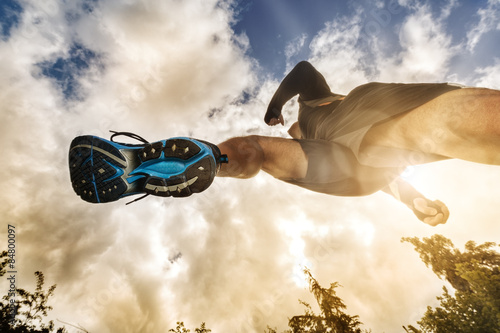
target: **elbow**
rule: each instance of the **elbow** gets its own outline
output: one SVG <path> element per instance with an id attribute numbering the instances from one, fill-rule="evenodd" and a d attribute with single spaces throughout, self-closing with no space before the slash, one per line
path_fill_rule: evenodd
<path id="1" fill-rule="evenodd" d="M 307 71 L 314 68 L 310 62 L 303 60 L 296 64 L 296 67 L 295 65 L 294 70 L 303 71 Z"/>

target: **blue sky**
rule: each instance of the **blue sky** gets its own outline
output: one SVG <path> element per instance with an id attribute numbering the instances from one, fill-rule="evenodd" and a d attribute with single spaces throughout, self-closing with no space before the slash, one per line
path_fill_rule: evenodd
<path id="1" fill-rule="evenodd" d="M 361 26 L 361 35 L 375 37 L 383 45 L 381 50 L 389 55 L 397 51 L 400 46 L 398 39 L 399 29 L 409 13 L 408 7 L 402 6 L 395 0 L 377 2 L 364 0 L 339 1 L 317 0 L 310 2 L 295 0 L 291 1 L 281 0 L 270 1 L 255 0 L 253 1 L 237 1 L 233 4 L 235 13 L 231 27 L 236 35 L 244 35 L 250 40 L 246 53 L 258 62 L 262 75 L 268 74 L 277 79 L 282 78 L 294 63 L 310 58 L 311 52 L 309 45 L 313 39 L 328 23 L 337 18 L 348 17 L 356 12 L 360 12 Z M 80 93 L 74 89 L 79 72 L 98 55 L 91 45 L 83 45 L 73 40 L 72 51 L 79 50 L 54 61 L 45 61 L 38 64 L 44 75 L 54 79 L 68 97 L 77 99 Z M 467 34 L 480 19 L 478 11 L 487 6 L 488 1 L 457 1 L 451 2 L 444 0 L 426 2 L 437 21 L 443 8 L 449 7 L 452 11 L 443 21 L 450 38 L 454 44 L 465 43 Z M 496 41 L 500 38 L 500 34 L 496 28 L 484 33 L 474 47 L 478 51 L 473 53 L 459 52 L 449 59 L 452 69 L 458 74 L 464 76 L 470 74 L 470 68 L 495 64 L 495 58 L 490 55 L 495 51 Z M 12 29 L 17 27 L 24 8 L 17 0 L 5 0 L 0 6 L 0 19 L 2 36 L 4 40 L 9 38 Z M 100 2 L 94 0 L 78 2 L 82 10 L 90 12 Z M 67 12 L 66 19 L 70 22 L 78 18 L 72 17 L 73 13 Z M 291 55 L 287 55 L 287 47 L 297 46 Z M 365 41 L 361 37 L 357 42 L 361 44 Z"/>
<path id="2" fill-rule="evenodd" d="M 249 45 L 245 53 L 259 63 L 259 75 L 269 75 L 277 80 L 281 79 L 296 61 L 310 59 L 311 53 L 310 44 L 313 39 L 328 23 L 336 19 L 359 14 L 361 33 L 364 37 L 375 37 L 381 48 L 388 56 L 400 50 L 399 34 L 401 26 L 411 11 L 411 7 L 401 6 L 396 0 L 380 1 L 367 1 L 362 0 L 340 1 L 317 0 L 310 2 L 295 0 L 291 1 L 281 0 L 270 1 L 257 0 L 253 1 L 237 1 L 233 4 L 234 16 L 231 27 L 236 35 L 246 35 Z M 54 83 L 58 84 L 68 98 L 80 98 L 82 93 L 77 88 L 77 76 L 100 54 L 89 45 L 84 45 L 74 40 L 68 55 L 52 60 L 43 61 L 37 64 L 41 71 L 41 75 L 52 78 Z M 478 11 L 487 7 L 488 1 L 442 1 L 425 2 L 435 19 L 439 20 L 443 8 L 450 8 L 451 13 L 444 18 L 442 22 L 454 45 L 466 43 L 468 33 L 481 19 Z M 471 68 L 495 65 L 495 57 L 490 56 L 495 50 L 500 34 L 496 28 L 484 32 L 474 47 L 476 52 L 457 52 L 449 60 L 452 73 L 464 77 L 471 74 Z M 24 9 L 20 2 L 13 0 L 5 0 L 0 6 L 1 31 L 4 40 L 9 38 L 12 29 L 17 27 Z M 92 12 L 92 8 L 100 1 L 78 1 L 78 6 L 85 12 Z M 73 17 L 74 13 L 67 11 L 66 18 L 69 22 L 78 20 L 77 16 Z M 367 38 L 359 38 L 357 42 L 361 48 Z M 484 19 L 486 25 L 493 20 Z M 330 56 L 335 57 L 335 49 Z"/>
<path id="3" fill-rule="evenodd" d="M 9 38 L 11 29 L 16 26 L 19 22 L 19 18 L 22 11 L 22 6 L 16 1 L 10 0 L 2 1 L 2 5 L 0 5 L 0 11 L 1 33 L 3 38 Z"/>
<path id="4" fill-rule="evenodd" d="M 249 53 L 253 57 L 257 58 L 264 69 L 274 74 L 284 72 L 285 68 L 283 62 L 285 46 L 290 42 L 303 34 L 307 35 L 309 40 L 317 32 L 323 28 L 324 24 L 332 19 L 332 18 L 348 11 L 351 6 L 349 1 L 329 1 L 325 0 L 315 1 L 304 1 L 296 0 L 288 1 L 284 0 L 270 1 L 241 1 L 238 7 L 239 13 L 237 17 L 238 21 L 234 27 L 235 33 L 245 33 L 249 38 L 251 47 Z M 307 48 L 301 51 L 300 56 L 307 58 Z"/>
<path id="5" fill-rule="evenodd" d="M 206 192 L 183 201 L 151 197 L 126 207 L 122 203 L 94 206 L 80 200 L 71 189 L 67 167 L 67 149 L 73 137 L 86 133 L 108 138 L 110 130 L 134 132 L 152 141 L 175 136 L 191 136 L 216 143 L 237 135 L 287 136 L 287 128 L 298 118 L 295 99 L 284 106 L 285 126 L 267 127 L 262 121 L 268 102 L 286 72 L 299 60 L 309 60 L 322 72 L 333 90 L 343 94 L 368 81 L 397 82 L 457 82 L 467 85 L 500 89 L 500 2 L 496 0 L 466 1 L 380 0 L 376 1 L 276 0 L 243 1 L 191 0 L 44 0 L 3 0 L 0 5 L 0 132 L 2 136 L 0 179 L 0 214 L 5 222 L 19 227 L 19 287 L 27 289 L 34 285 L 33 271 L 43 270 L 47 285 L 57 284 L 53 305 L 54 318 L 81 325 L 91 332 L 161 332 L 173 327 L 179 319 L 192 328 L 204 321 L 215 332 L 263 332 L 268 325 L 283 330 L 289 317 L 304 312 L 297 298 L 315 304 L 304 284 L 303 266 L 307 266 L 322 285 L 337 281 L 344 287 L 338 290 L 350 314 L 358 314 L 365 327 L 377 332 L 399 332 L 402 325 L 414 324 L 440 293 L 443 282 L 425 267 L 410 246 L 400 243 L 401 237 L 443 234 L 460 246 L 471 239 L 478 243 L 498 240 L 498 206 L 500 175 L 498 167 L 451 160 L 407 169 L 406 178 L 430 199 L 441 199 L 452 212 L 448 224 L 433 229 L 418 221 L 409 209 L 382 193 L 360 198 L 340 198 L 313 193 L 279 181 L 262 172 L 251 180 L 217 179 Z M 6 227 L 0 229 L 0 244 L 6 237 Z"/>
<path id="6" fill-rule="evenodd" d="M 306 1 L 294 0 L 290 1 L 282 0 L 271 1 L 258 0 L 254 1 L 240 1 L 238 8 L 237 22 L 234 26 L 235 33 L 244 33 L 248 36 L 250 43 L 249 55 L 257 59 L 265 71 L 271 73 L 279 78 L 285 73 L 286 68 L 284 62 L 286 46 L 301 36 L 305 36 L 304 44 L 291 60 L 296 62 L 309 58 L 310 52 L 308 45 L 316 34 L 323 29 L 326 23 L 332 21 L 335 17 L 349 16 L 362 7 L 361 19 L 363 23 L 362 30 L 367 35 L 375 34 L 384 41 L 384 46 L 387 52 L 392 52 L 399 47 L 398 38 L 398 29 L 409 13 L 408 8 L 401 6 L 395 1 L 332 1 L 324 0 Z M 478 10 L 485 7 L 489 1 L 481 0 L 479 1 L 458 1 L 453 4 L 452 13 L 445 21 L 446 27 L 454 43 L 461 43 L 466 39 L 468 31 L 478 22 Z M 456 67 L 467 65 L 473 68 L 480 64 L 494 65 L 494 59 L 489 54 L 493 51 L 497 41 L 500 37 L 498 30 L 493 30 L 484 35 L 477 45 L 478 51 L 473 57 L 466 54 L 460 54 L 451 60 Z M 449 1 L 428 1 L 427 3 L 436 19 L 440 14 L 442 7 L 450 6 Z"/>

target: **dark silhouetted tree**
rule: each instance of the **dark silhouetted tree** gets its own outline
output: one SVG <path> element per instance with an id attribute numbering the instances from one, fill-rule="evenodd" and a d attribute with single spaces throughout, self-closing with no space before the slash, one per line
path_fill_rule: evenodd
<path id="1" fill-rule="evenodd" d="M 0 304 L 0 332 L 5 333 L 50 333 L 55 331 L 55 326 L 52 320 L 47 324 L 42 321 L 52 309 L 48 304 L 49 297 L 53 295 L 56 285 L 51 286 L 47 291 L 43 291 L 44 279 L 43 272 L 35 272 L 36 282 L 36 288 L 33 294 L 23 289 L 17 288 L 15 293 L 16 297 L 8 294 L 2 297 Z M 0 264 L 0 276 L 3 276 L 6 272 L 5 268 L 9 261 L 6 250 L 0 254 L 1 263 Z M 54 332 L 65 333 L 66 329 L 63 327 L 58 329 Z M 15 299 L 14 303 L 10 302 Z"/>
<path id="2" fill-rule="evenodd" d="M 190 330 L 185 328 L 183 322 L 177 322 L 177 325 L 175 329 L 170 329 L 169 332 L 180 333 L 188 333 L 191 331 Z M 209 333 L 212 331 L 211 330 L 206 328 L 206 325 L 203 321 L 200 328 L 195 328 L 195 333 Z"/>
<path id="3" fill-rule="evenodd" d="M 361 323 L 358 316 L 350 316 L 343 311 L 347 308 L 342 300 L 337 296 L 335 290 L 340 285 L 337 283 L 331 283 L 329 288 L 323 288 L 307 269 L 305 271 L 309 284 L 309 290 L 314 296 L 317 302 L 321 312 L 319 315 L 315 314 L 309 304 L 300 300 L 298 301 L 306 307 L 304 314 L 295 316 L 290 319 L 288 325 L 290 329 L 282 333 L 321 333 L 325 332 L 338 333 L 360 333 L 367 332 L 360 328 Z M 277 333 L 276 330 L 268 327 L 268 333 Z"/>

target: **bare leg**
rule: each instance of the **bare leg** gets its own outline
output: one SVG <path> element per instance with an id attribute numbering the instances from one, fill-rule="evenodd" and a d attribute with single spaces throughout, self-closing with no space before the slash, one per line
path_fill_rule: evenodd
<path id="1" fill-rule="evenodd" d="M 224 177 L 247 178 L 253 177 L 261 170 L 266 172 L 277 178 L 284 179 L 291 178 L 296 179 L 305 178 L 307 171 L 307 158 L 300 145 L 297 141 L 281 138 L 257 136 L 248 136 L 244 137 L 238 137 L 230 139 L 218 145 L 222 153 L 228 155 L 229 163 L 221 165 L 221 169 L 218 176 Z"/>
<path id="2" fill-rule="evenodd" d="M 440 155 L 447 158 L 457 158 L 480 163 L 500 165 L 500 91 L 480 88 L 464 88 L 446 93 L 419 107 L 394 119 L 375 126 L 367 133 L 363 142 L 362 148 L 374 145 L 407 149 L 425 153 Z"/>

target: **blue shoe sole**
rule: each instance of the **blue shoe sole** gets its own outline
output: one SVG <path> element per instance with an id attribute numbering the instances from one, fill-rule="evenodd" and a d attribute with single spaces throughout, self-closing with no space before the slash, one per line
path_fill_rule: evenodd
<path id="1" fill-rule="evenodd" d="M 206 142 L 187 138 L 175 138 L 144 144 L 136 145 L 122 144 L 110 141 L 94 136 L 79 136 L 72 141 L 69 152 L 69 162 L 71 182 L 74 190 L 83 200 L 93 203 L 100 203 L 111 202 L 135 194 L 148 194 L 166 197 L 186 197 L 203 191 L 210 186 L 217 172 L 217 158 L 214 154 L 220 155 L 218 148 L 214 145 Z"/>

